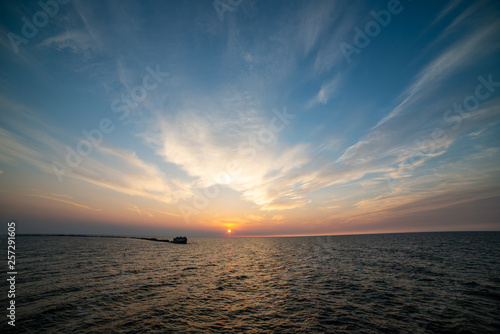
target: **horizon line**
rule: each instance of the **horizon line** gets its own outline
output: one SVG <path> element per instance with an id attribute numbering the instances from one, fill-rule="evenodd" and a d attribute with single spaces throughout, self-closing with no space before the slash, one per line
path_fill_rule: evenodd
<path id="1" fill-rule="evenodd" d="M 368 233 L 364 232 L 358 233 L 349 233 L 327 234 L 307 234 L 285 235 L 241 235 L 219 236 L 191 236 L 191 238 L 268 238 L 291 237 L 300 237 L 345 236 L 374 235 L 397 234 L 435 233 L 453 233 L 476 232 L 480 233 L 489 232 L 500 232 L 500 230 L 445 230 L 441 231 L 419 231 L 397 232 L 378 232 Z M 164 238 L 171 237 L 171 235 L 122 235 L 98 234 L 88 234 L 44 233 L 16 233 L 16 236 L 50 236 L 73 237 L 98 237 L 121 238 L 148 237 L 162 237 Z M 8 236 L 8 234 L 0 234 L 3 236 Z"/>

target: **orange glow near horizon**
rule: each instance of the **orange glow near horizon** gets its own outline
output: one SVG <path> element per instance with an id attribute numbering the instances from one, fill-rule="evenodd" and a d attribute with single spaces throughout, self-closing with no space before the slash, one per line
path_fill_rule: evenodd
<path id="1" fill-rule="evenodd" d="M 231 229 L 228 229 L 227 232 L 230 233 L 231 233 Z"/>

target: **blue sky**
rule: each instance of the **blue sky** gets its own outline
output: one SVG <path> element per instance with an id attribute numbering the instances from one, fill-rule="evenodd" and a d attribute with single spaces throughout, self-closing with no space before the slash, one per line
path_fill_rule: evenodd
<path id="1" fill-rule="evenodd" d="M 0 138 L 0 190 L 2 219 L 18 219 L 21 231 L 28 233 L 67 233 L 224 235 L 229 227 L 235 235 L 286 235 L 500 229 L 498 202 L 499 197 L 500 25 L 500 5 L 495 1 L 235 1 L 50 1 L 42 8 L 37 1 L 2 2 L 0 18 Z"/>

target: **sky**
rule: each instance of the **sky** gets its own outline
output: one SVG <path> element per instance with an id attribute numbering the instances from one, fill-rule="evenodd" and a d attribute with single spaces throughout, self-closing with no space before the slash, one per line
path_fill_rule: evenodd
<path id="1" fill-rule="evenodd" d="M 0 2 L 0 216 L 3 221 L 16 220 L 18 233 L 50 233 L 127 235 L 252 236 L 315 235 L 437 231 L 500 230 L 500 2 L 492 0 L 464 1 L 262 1 L 242 0 L 166 1 L 92 1 L 45 0 Z"/>

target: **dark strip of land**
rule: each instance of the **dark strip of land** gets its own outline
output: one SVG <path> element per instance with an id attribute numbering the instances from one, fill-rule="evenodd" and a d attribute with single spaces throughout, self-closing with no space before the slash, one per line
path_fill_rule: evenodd
<path id="1" fill-rule="evenodd" d="M 126 236 L 122 236 L 100 235 L 95 235 L 75 234 L 18 234 L 18 236 L 45 236 L 54 237 L 52 236 L 61 237 L 82 237 L 103 238 L 119 238 L 136 239 L 153 241 L 160 242 L 171 242 L 170 240 L 166 239 L 160 239 L 152 237 L 142 237 Z"/>

